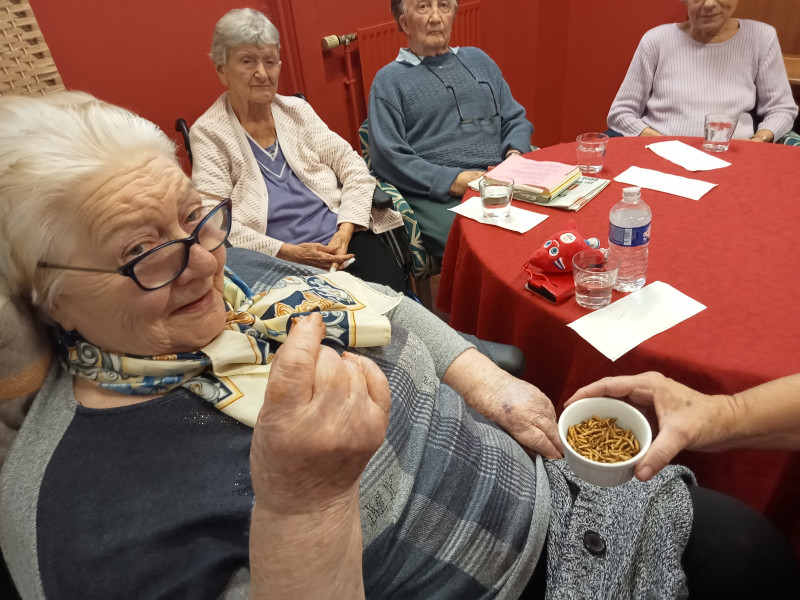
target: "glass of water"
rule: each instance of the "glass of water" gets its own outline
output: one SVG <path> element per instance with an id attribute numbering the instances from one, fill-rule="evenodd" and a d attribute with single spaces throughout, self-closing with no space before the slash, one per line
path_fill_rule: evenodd
<path id="1" fill-rule="evenodd" d="M 577 164 L 583 175 L 593 175 L 602 171 L 608 140 L 608 135 L 601 133 L 592 132 L 580 134 L 576 139 L 577 143 Z"/>
<path id="2" fill-rule="evenodd" d="M 611 302 L 612 290 L 617 278 L 620 262 L 618 257 L 609 255 L 607 250 L 601 249 L 588 248 L 579 252 L 573 256 L 572 263 L 575 286 L 575 297 L 578 304 L 583 307 L 593 310 L 607 306 Z"/>
<path id="3" fill-rule="evenodd" d="M 704 124 L 704 136 L 703 149 L 707 151 L 718 152 L 723 152 L 728 150 L 729 144 L 738 122 L 738 115 L 714 113 L 705 115 Z"/>
<path id="4" fill-rule="evenodd" d="M 504 221 L 509 218 L 514 182 L 512 178 L 501 176 L 492 176 L 490 172 L 480 180 L 479 188 L 483 209 L 483 218 L 491 222 Z"/>

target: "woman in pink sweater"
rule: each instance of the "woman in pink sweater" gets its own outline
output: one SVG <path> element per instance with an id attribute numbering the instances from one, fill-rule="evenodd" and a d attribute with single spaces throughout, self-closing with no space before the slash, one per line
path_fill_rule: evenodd
<path id="1" fill-rule="evenodd" d="M 739 114 L 739 119 L 733 138 L 764 142 L 776 141 L 789 132 L 798 113 L 782 61 L 782 55 L 774 28 L 761 22 L 732 18 L 739 0 L 681 0 L 687 5 L 688 19 L 683 22 L 658 26 L 644 35 L 635 53 L 628 71 L 609 112 L 608 127 L 626 136 L 649 135 L 703 136 L 704 114 L 715 112 Z"/>

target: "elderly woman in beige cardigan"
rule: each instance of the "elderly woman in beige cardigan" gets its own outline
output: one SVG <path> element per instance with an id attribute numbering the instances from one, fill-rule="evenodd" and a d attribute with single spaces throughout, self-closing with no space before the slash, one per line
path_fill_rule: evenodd
<path id="1" fill-rule="evenodd" d="M 233 199 L 232 244 L 284 259 L 321 268 L 343 268 L 352 257 L 356 259 L 347 271 L 364 279 L 402 290 L 405 286 L 403 272 L 390 249 L 375 235 L 402 225 L 400 214 L 393 210 L 371 208 L 376 183 L 362 159 L 345 140 L 330 130 L 304 99 L 276 94 L 281 64 L 278 29 L 261 13 L 252 9 L 235 9 L 225 14 L 215 26 L 211 54 L 219 79 L 227 89 L 197 121 L 190 131 L 194 160 L 192 177 L 200 189 Z"/>

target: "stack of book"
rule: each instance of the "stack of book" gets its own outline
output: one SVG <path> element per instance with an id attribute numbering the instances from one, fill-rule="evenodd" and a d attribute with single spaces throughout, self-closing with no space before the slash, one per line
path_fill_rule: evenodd
<path id="1" fill-rule="evenodd" d="M 555 195 L 550 197 L 542 196 L 529 200 L 523 200 L 536 204 L 556 208 L 572 211 L 577 211 L 592 199 L 610 183 L 610 180 L 591 177 L 582 175 Z"/>
<path id="2" fill-rule="evenodd" d="M 603 189 L 610 182 L 607 180 L 582 176 L 577 166 L 553 161 L 539 161 L 513 154 L 501 163 L 489 171 L 485 176 L 490 179 L 492 175 L 508 177 L 514 179 L 513 198 L 521 201 L 573 211 L 578 210 Z M 478 190 L 479 178 L 469 184 L 473 189 Z"/>

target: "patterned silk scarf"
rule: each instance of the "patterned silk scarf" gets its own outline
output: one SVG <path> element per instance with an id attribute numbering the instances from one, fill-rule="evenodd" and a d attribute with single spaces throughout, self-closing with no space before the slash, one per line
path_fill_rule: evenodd
<path id="1" fill-rule="evenodd" d="M 385 314 L 400 302 L 401 297 L 390 297 L 376 291 L 344 271 L 302 277 L 286 276 L 268 291 L 256 294 L 236 275 L 226 270 L 223 294 L 227 310 L 225 329 L 210 343 L 196 352 L 149 357 L 115 354 L 103 350 L 86 341 L 76 332 L 57 331 L 58 354 L 67 371 L 115 392 L 136 395 L 161 394 L 182 386 L 200 396 L 228 415 L 252 427 L 256 422 L 263 400 L 271 363 L 275 351 L 286 338 L 294 318 L 314 312 L 321 312 L 326 330 L 325 340 L 331 345 L 365 347 L 388 345 L 390 341 L 390 324 Z"/>

